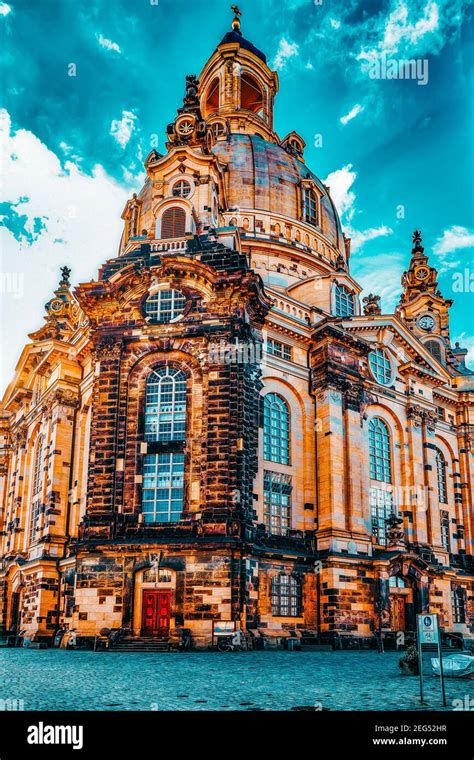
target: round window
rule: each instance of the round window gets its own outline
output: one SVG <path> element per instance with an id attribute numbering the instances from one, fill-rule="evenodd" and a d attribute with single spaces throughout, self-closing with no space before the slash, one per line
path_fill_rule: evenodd
<path id="1" fill-rule="evenodd" d="M 185 180 L 180 180 L 175 183 L 172 189 L 172 195 L 175 197 L 180 197 L 184 198 L 188 197 L 191 193 L 191 186 L 189 182 Z"/>
<path id="2" fill-rule="evenodd" d="M 377 382 L 383 385 L 390 385 L 392 378 L 392 367 L 391 362 L 386 351 L 379 348 L 377 348 L 369 353 L 369 364 L 372 374 Z"/>

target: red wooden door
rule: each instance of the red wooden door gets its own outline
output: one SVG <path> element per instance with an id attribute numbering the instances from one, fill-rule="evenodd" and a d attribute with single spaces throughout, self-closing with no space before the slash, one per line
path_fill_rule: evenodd
<path id="1" fill-rule="evenodd" d="M 142 633 L 149 635 L 167 636 L 169 632 L 171 605 L 171 595 L 170 591 L 144 590 L 143 596 Z"/>
<path id="2" fill-rule="evenodd" d="M 391 628 L 395 631 L 405 631 L 405 599 L 403 595 L 399 594 L 392 594 L 390 599 L 391 603 Z"/>

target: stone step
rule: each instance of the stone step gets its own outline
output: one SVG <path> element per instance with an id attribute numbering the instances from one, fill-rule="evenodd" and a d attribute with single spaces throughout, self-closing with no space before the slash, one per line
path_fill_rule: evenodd
<path id="1" fill-rule="evenodd" d="M 168 637 L 151 638 L 147 637 L 125 637 L 111 647 L 111 651 L 169 651 L 169 641 Z"/>
<path id="2" fill-rule="evenodd" d="M 110 650 L 114 652 L 170 652 L 168 646 L 159 648 L 160 647 L 123 647 L 117 646 Z"/>

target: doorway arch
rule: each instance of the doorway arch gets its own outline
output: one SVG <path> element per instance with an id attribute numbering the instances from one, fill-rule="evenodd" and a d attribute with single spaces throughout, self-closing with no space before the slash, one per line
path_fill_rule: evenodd
<path id="1" fill-rule="evenodd" d="M 175 628 L 176 620 L 176 571 L 166 567 L 160 567 L 156 569 L 150 563 L 135 570 L 133 582 L 133 636 L 144 636 L 153 638 L 169 636 L 170 631 Z"/>

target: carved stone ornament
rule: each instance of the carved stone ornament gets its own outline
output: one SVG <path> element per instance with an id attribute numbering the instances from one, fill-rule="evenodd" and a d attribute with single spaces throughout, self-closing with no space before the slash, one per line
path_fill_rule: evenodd
<path id="1" fill-rule="evenodd" d="M 388 542 L 389 547 L 397 547 L 405 543 L 405 535 L 403 527 L 403 519 L 394 513 L 392 512 L 388 518 L 386 523 Z"/>
<path id="2" fill-rule="evenodd" d="M 113 336 L 108 336 L 101 339 L 96 348 L 95 353 L 96 359 L 114 359 L 120 357 L 122 348 L 121 341 L 116 340 Z"/>
<path id="3" fill-rule="evenodd" d="M 11 435 L 12 439 L 12 442 L 15 447 L 22 448 L 26 446 L 28 434 L 28 426 L 25 424 L 20 424 L 16 429 L 12 431 Z"/>
<path id="4" fill-rule="evenodd" d="M 415 427 L 421 427 L 423 419 L 423 409 L 418 405 L 415 404 L 408 406 L 406 411 L 408 420 L 412 421 Z"/>
<path id="5" fill-rule="evenodd" d="M 424 420 L 429 431 L 433 432 L 435 431 L 436 423 L 438 420 L 438 416 L 436 412 L 432 410 L 426 410 L 424 413 Z"/>
<path id="6" fill-rule="evenodd" d="M 363 298 L 364 308 L 364 315 L 377 315 L 381 314 L 381 310 L 380 301 L 381 300 L 380 296 L 370 293 L 369 295 Z"/>
<path id="7" fill-rule="evenodd" d="M 64 406 L 74 408 L 78 408 L 79 404 L 79 399 L 78 395 L 74 391 L 65 389 L 58 389 L 53 396 L 53 403 L 57 403 Z"/>

